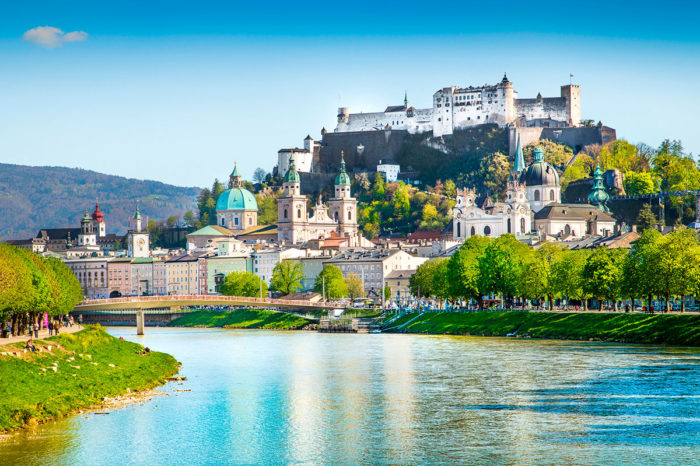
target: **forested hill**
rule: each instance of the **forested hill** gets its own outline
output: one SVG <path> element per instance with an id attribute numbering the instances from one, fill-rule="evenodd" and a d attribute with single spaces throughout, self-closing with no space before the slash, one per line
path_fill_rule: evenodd
<path id="1" fill-rule="evenodd" d="M 108 233 L 124 233 L 134 212 L 136 200 L 140 201 L 141 213 L 152 219 L 164 219 L 171 215 L 183 215 L 186 210 L 196 208 L 195 200 L 201 189 L 196 187 L 179 187 L 158 182 L 133 179 L 103 174 L 83 169 L 59 167 L 35 167 L 0 163 L 0 239 L 19 239 L 32 237 L 42 228 L 78 227 L 86 208 L 92 213 L 97 197 L 105 219 Z"/>

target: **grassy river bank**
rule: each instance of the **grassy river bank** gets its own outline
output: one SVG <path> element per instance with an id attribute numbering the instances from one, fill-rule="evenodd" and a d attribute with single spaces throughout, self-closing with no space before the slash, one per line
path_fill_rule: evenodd
<path id="1" fill-rule="evenodd" d="M 414 333 L 487 336 L 504 336 L 517 332 L 518 337 L 577 340 L 611 341 L 629 343 L 661 344 L 683 346 L 700 346 L 700 315 L 638 314 L 598 313 L 593 312 L 585 313 L 512 312 L 453 312 L 449 313 L 414 313 L 406 314 L 388 323 L 384 331 Z"/>
<path id="2" fill-rule="evenodd" d="M 240 309 L 226 312 L 212 311 L 199 311 L 191 312 L 170 322 L 168 326 L 193 327 L 215 327 L 245 329 L 281 329 L 292 330 L 301 329 L 312 323 L 311 320 L 292 314 L 265 310 L 247 309 Z"/>
<path id="3" fill-rule="evenodd" d="M 32 353 L 24 350 L 25 343 L 16 343 L 0 346 L 0 432 L 38 424 L 51 419 L 59 418 L 79 410 L 101 405 L 105 398 L 110 398 L 130 392 L 143 391 L 161 385 L 178 372 L 179 363 L 170 355 L 158 352 L 146 352 L 142 345 L 114 338 L 97 325 L 73 334 L 64 334 L 34 342 L 39 351 Z"/>

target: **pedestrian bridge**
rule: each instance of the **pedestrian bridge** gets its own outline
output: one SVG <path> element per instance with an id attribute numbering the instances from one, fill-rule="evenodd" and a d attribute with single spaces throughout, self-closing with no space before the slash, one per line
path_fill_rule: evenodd
<path id="1" fill-rule="evenodd" d="M 208 295 L 169 295 L 167 296 L 141 296 L 99 299 L 88 299 L 83 301 L 75 307 L 74 312 L 124 310 L 168 309 L 172 311 L 176 311 L 183 307 L 198 306 L 242 306 L 296 310 L 325 310 L 335 307 L 330 303 L 314 303 L 303 300 L 293 300 L 232 296 Z"/>

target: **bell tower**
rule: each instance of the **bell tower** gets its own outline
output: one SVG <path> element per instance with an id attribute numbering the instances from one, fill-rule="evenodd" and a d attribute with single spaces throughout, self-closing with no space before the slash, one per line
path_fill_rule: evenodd
<path id="1" fill-rule="evenodd" d="M 356 242 L 358 229 L 357 222 L 357 200 L 351 196 L 351 181 L 349 176 L 346 171 L 343 152 L 341 152 L 340 170 L 335 179 L 334 198 L 329 200 L 330 214 L 332 220 L 338 223 L 338 234 L 343 237 L 354 238 L 351 242 L 351 246 L 357 246 Z"/>
<path id="2" fill-rule="evenodd" d="M 308 222 L 307 205 L 307 201 L 306 197 L 301 195 L 300 184 L 300 177 L 295 167 L 294 157 L 293 152 L 289 159 L 289 167 L 283 181 L 283 195 L 278 198 L 278 240 L 293 243 L 303 242 L 307 240 L 306 235 L 308 232 L 306 226 Z"/>

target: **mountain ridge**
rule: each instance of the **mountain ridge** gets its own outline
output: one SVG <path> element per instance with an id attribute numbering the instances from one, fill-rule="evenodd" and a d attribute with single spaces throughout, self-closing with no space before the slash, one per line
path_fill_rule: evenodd
<path id="1" fill-rule="evenodd" d="M 138 200 L 142 215 L 154 219 L 164 219 L 171 215 L 182 216 L 189 208 L 196 212 L 196 198 L 202 189 L 198 187 L 180 187 L 153 180 L 142 180 L 107 174 L 85 169 L 56 166 L 34 166 L 0 163 L 0 239 L 18 239 L 34 237 L 40 228 L 78 227 L 86 208 L 91 214 L 97 200 L 105 217 L 107 232 L 122 234 L 127 230 Z"/>

